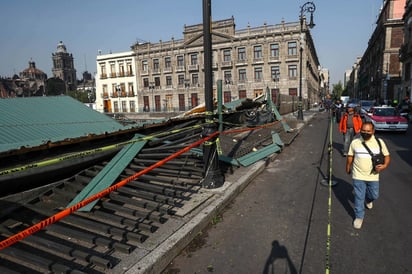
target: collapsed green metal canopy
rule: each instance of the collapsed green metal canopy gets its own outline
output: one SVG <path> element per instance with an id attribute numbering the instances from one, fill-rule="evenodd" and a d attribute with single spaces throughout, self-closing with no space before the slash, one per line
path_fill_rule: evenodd
<path id="1" fill-rule="evenodd" d="M 54 96 L 52 97 L 37 97 L 9 98 L 0 100 L 0 153 L 25 147 L 27 148 L 41 146 L 39 145 L 84 137 L 91 135 L 98 135 L 115 132 L 126 129 L 124 126 L 111 118 L 88 107 L 82 103 L 68 96 Z"/>

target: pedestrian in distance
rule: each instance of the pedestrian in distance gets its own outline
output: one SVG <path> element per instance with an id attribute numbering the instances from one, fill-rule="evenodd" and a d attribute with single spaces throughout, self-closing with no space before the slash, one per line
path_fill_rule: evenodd
<path id="1" fill-rule="evenodd" d="M 348 174 L 352 174 L 352 179 L 355 199 L 354 202 L 354 208 L 355 218 L 353 222 L 353 227 L 356 229 L 361 229 L 365 213 L 365 208 L 372 209 L 373 205 L 373 201 L 377 199 L 379 195 L 379 175 L 383 170 L 387 168 L 390 162 L 390 154 L 384 141 L 374 135 L 375 131 L 373 123 L 369 122 L 366 122 L 362 125 L 360 133 L 361 137 L 353 140 L 350 145 L 346 162 L 346 171 Z M 375 155 L 379 153 L 383 153 L 383 163 L 375 165 L 373 163 L 371 153 Z"/>
<path id="2" fill-rule="evenodd" d="M 336 123 L 340 123 L 341 118 L 342 114 L 343 104 L 342 105 L 341 100 L 337 100 L 335 103 L 335 115 Z"/>
<path id="3" fill-rule="evenodd" d="M 346 156 L 348 152 L 350 143 L 351 143 L 355 135 L 357 135 L 360 131 L 362 124 L 362 119 L 360 115 L 356 113 L 355 112 L 353 107 L 349 106 L 347 110 L 342 116 L 340 120 L 339 127 L 339 131 L 343 134 L 344 138 L 344 147 L 342 152 L 344 156 Z"/>

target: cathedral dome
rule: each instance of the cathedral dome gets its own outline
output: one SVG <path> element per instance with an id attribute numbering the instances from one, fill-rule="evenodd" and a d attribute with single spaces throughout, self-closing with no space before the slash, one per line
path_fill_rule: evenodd
<path id="1" fill-rule="evenodd" d="M 42 71 L 36 68 L 34 60 L 29 62 L 29 67 L 24 70 L 20 73 L 20 77 L 24 79 L 25 78 L 37 80 L 45 80 L 47 79 L 47 75 Z"/>

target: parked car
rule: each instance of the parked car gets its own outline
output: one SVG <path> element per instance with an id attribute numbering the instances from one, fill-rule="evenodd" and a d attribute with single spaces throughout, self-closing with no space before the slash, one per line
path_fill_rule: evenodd
<path id="1" fill-rule="evenodd" d="M 375 106 L 370 108 L 370 109 L 365 116 L 365 121 L 370 121 L 375 125 L 375 130 L 380 131 L 401 131 L 406 132 L 408 128 L 408 120 L 400 115 L 396 109 L 397 108 L 387 106 L 375 107 Z"/>

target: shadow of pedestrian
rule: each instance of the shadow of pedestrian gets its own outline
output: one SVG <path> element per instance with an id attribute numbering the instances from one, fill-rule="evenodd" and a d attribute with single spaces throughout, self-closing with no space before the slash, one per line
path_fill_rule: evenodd
<path id="1" fill-rule="evenodd" d="M 277 240 L 276 240 L 272 242 L 272 247 L 271 252 L 269 256 L 266 261 L 264 269 L 262 273 L 265 274 L 270 274 L 279 273 L 281 272 L 286 273 L 287 269 L 275 271 L 275 261 L 278 259 L 285 259 L 287 263 L 287 267 L 289 268 L 289 273 L 293 274 L 297 274 L 297 271 L 293 263 L 290 258 L 287 250 L 285 246 L 281 246 Z"/>
<path id="2" fill-rule="evenodd" d="M 336 198 L 337 198 L 342 205 L 344 207 L 350 217 L 355 218 L 354 211 L 352 204 L 354 203 L 353 187 L 351 184 L 344 180 L 335 177 L 334 179 L 337 183 L 337 185 L 336 186 L 332 188 Z"/>

